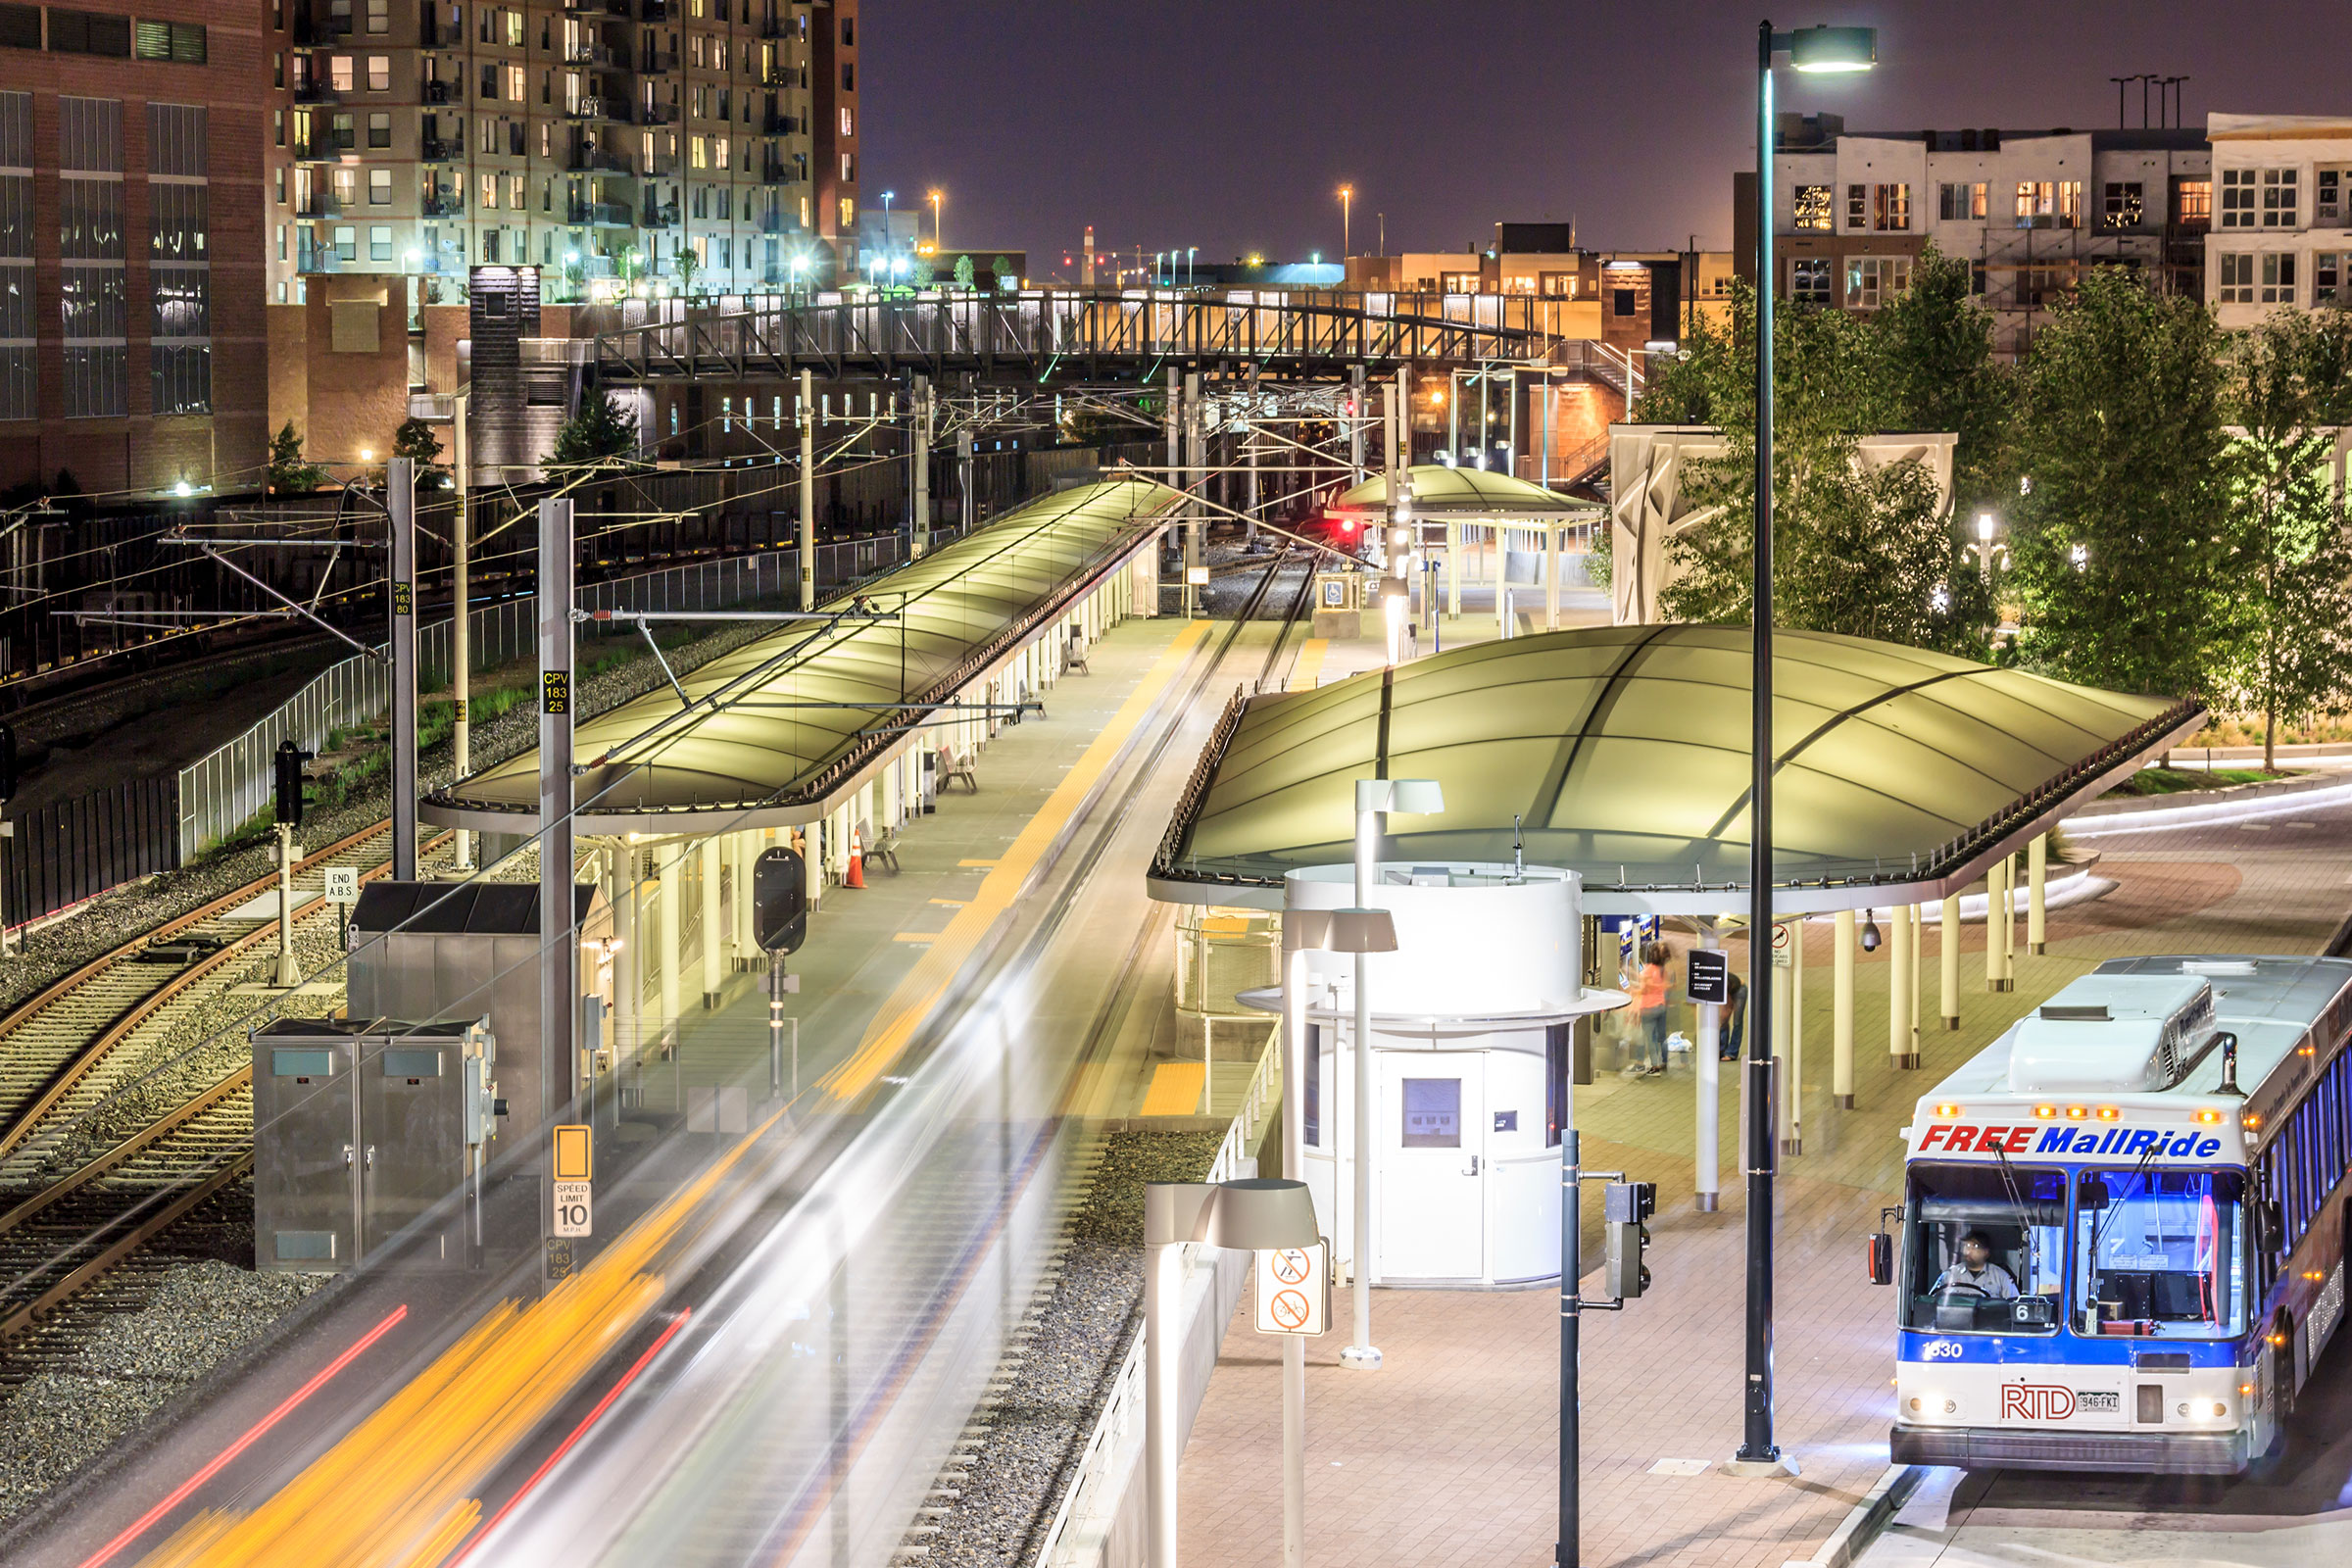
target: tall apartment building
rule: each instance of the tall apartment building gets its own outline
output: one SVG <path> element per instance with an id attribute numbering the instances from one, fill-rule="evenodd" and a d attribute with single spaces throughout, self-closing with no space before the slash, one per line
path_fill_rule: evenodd
<path id="1" fill-rule="evenodd" d="M 2352 307 L 2352 118 L 2217 115 L 2208 118 L 2217 198 L 2214 227 L 2207 236 L 2206 298 L 2225 327 L 2246 327 L 2280 308 Z"/>
<path id="2" fill-rule="evenodd" d="M 2212 157 L 2202 129 L 2180 128 L 1846 132 L 1840 116 L 1781 114 L 1775 135 L 1774 247 L 1779 296 L 1787 301 L 1872 310 L 1907 286 L 1914 261 L 1931 239 L 1941 253 L 1970 262 L 1977 288 L 1995 317 L 1997 350 L 2008 357 L 2025 354 L 2051 308 L 2088 265 L 2114 265 L 2141 270 L 2167 291 L 2202 295 L 2206 232 L 2213 216 Z M 1735 175 L 1735 247 L 1744 275 L 1751 275 L 1755 251 L 1753 175 Z"/>
<path id="3" fill-rule="evenodd" d="M 740 293 L 828 276 L 855 230 L 856 5 L 793 0 L 267 0 L 269 298 L 298 302 L 306 277 L 352 272 L 417 276 L 422 298 L 451 299 L 473 264 L 540 266 L 550 298 L 581 295 L 598 278 L 678 284 L 687 252 L 698 289 Z"/>
<path id="4" fill-rule="evenodd" d="M 85 494 L 257 483 L 264 456 L 267 404 L 262 252 L 262 72 L 258 17 L 191 0 L 133 0 L 122 11 L 0 3 L 0 487 L 54 484 L 63 468 Z"/>

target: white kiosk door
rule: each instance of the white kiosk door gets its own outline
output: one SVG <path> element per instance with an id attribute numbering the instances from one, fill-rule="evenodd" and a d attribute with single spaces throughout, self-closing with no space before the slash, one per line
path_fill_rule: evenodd
<path id="1" fill-rule="evenodd" d="M 1381 1053 L 1380 1146 L 1384 1166 L 1377 1209 L 1380 1250 L 1375 1279 L 1419 1280 L 1479 1279 L 1484 1277 L 1484 1064 L 1480 1054 L 1415 1052 Z"/>

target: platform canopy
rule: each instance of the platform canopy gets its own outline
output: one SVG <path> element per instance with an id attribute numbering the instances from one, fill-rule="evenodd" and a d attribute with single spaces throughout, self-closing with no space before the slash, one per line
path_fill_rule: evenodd
<path id="1" fill-rule="evenodd" d="M 810 821 L 900 748 L 934 710 L 899 705 L 954 702 L 1145 546 L 1183 498 L 1157 481 L 1122 477 L 1057 491 L 855 590 L 880 616 L 790 623 L 681 677 L 633 700 L 577 725 L 579 832 L 712 832 Z M 512 833 L 537 831 L 538 755 L 536 747 L 425 798 L 420 814 L 439 824 Z M 850 610 L 847 592 L 823 608 Z"/>
<path id="2" fill-rule="evenodd" d="M 1416 516 L 1479 523 L 1521 520 L 1534 521 L 1560 516 L 1593 514 L 1603 511 L 1594 503 L 1569 497 L 1506 473 L 1442 465 L 1423 465 L 1407 469 L 1411 508 Z M 1327 509 L 1333 513 L 1385 514 L 1388 503 L 1388 477 L 1381 473 L 1342 493 Z"/>
<path id="3" fill-rule="evenodd" d="M 1444 813 L 1391 818 L 1382 860 L 1512 861 L 1515 817 L 1523 824 L 1525 860 L 1579 871 L 1589 912 L 1712 913 L 1745 906 L 1748 858 L 1750 639 L 1745 628 L 1651 625 L 1572 630 L 1474 645 L 1308 691 L 1236 700 L 1213 734 L 1150 874 L 1154 896 L 1173 902 L 1279 906 L 1284 872 L 1351 858 L 1353 782 L 1361 777 L 1435 778 L 1444 786 Z M 2203 720 L 2199 703 L 2112 693 L 1883 642 L 1785 631 L 1775 638 L 1775 905 L 1790 912 L 1927 901 L 1954 891 Z"/>

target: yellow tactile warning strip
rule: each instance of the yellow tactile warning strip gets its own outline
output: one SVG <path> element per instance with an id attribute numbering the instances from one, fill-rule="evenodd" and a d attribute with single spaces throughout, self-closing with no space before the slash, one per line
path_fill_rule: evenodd
<path id="1" fill-rule="evenodd" d="M 958 861 L 958 868 L 993 868 L 1002 863 L 996 859 L 965 858 Z"/>
<path id="2" fill-rule="evenodd" d="M 1311 638 L 1303 642 L 1287 681 L 1287 689 L 1291 691 L 1312 690 L 1316 688 L 1329 645 L 1329 639 Z"/>
<path id="3" fill-rule="evenodd" d="M 153 1568 L 245 1568 L 288 1562 L 330 1568 L 390 1563 L 415 1568 L 441 1562 L 480 1522 L 479 1486 L 658 1303 L 664 1289 L 660 1260 L 711 1192 L 782 1115 L 780 1110 L 756 1127 L 713 1166 L 633 1225 L 580 1272 L 532 1304 L 502 1303 L 321 1457 L 248 1515 L 201 1512 L 145 1560 Z M 822 1089 L 852 1099 L 890 1067 L 994 921 L 1010 907 L 1024 882 L 1205 633 L 1207 621 L 1188 624 L 1031 819 L 977 890 L 892 994 L 851 1057 L 819 1081 Z"/>
<path id="4" fill-rule="evenodd" d="M 1205 620 L 1187 624 L 999 859 L 983 863 L 991 867 L 965 906 L 960 908 L 881 1006 L 855 1053 L 819 1080 L 819 1086 L 842 1100 L 854 1099 L 886 1071 L 933 1009 L 983 936 L 1012 905 L 1028 877 L 1116 758 L 1162 691 L 1185 665 L 1208 627 Z"/>
<path id="5" fill-rule="evenodd" d="M 1138 1112 L 1143 1116 L 1191 1116 L 1199 1113 L 1206 1069 L 1202 1063 L 1172 1062 L 1156 1065 Z"/>

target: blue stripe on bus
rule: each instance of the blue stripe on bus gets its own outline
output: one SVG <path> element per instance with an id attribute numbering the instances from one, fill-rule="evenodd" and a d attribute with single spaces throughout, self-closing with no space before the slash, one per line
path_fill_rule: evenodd
<path id="1" fill-rule="evenodd" d="M 2253 1352 L 2241 1341 L 2122 1336 L 2088 1339 L 2062 1333 L 2041 1335 L 1945 1334 L 1904 1330 L 1899 1333 L 1898 1361 L 1925 1365 L 1983 1364 L 2025 1365 L 2131 1366 L 2134 1349 L 2142 1353 L 2185 1354 L 2191 1368 L 2236 1367 L 2250 1360 Z"/>

